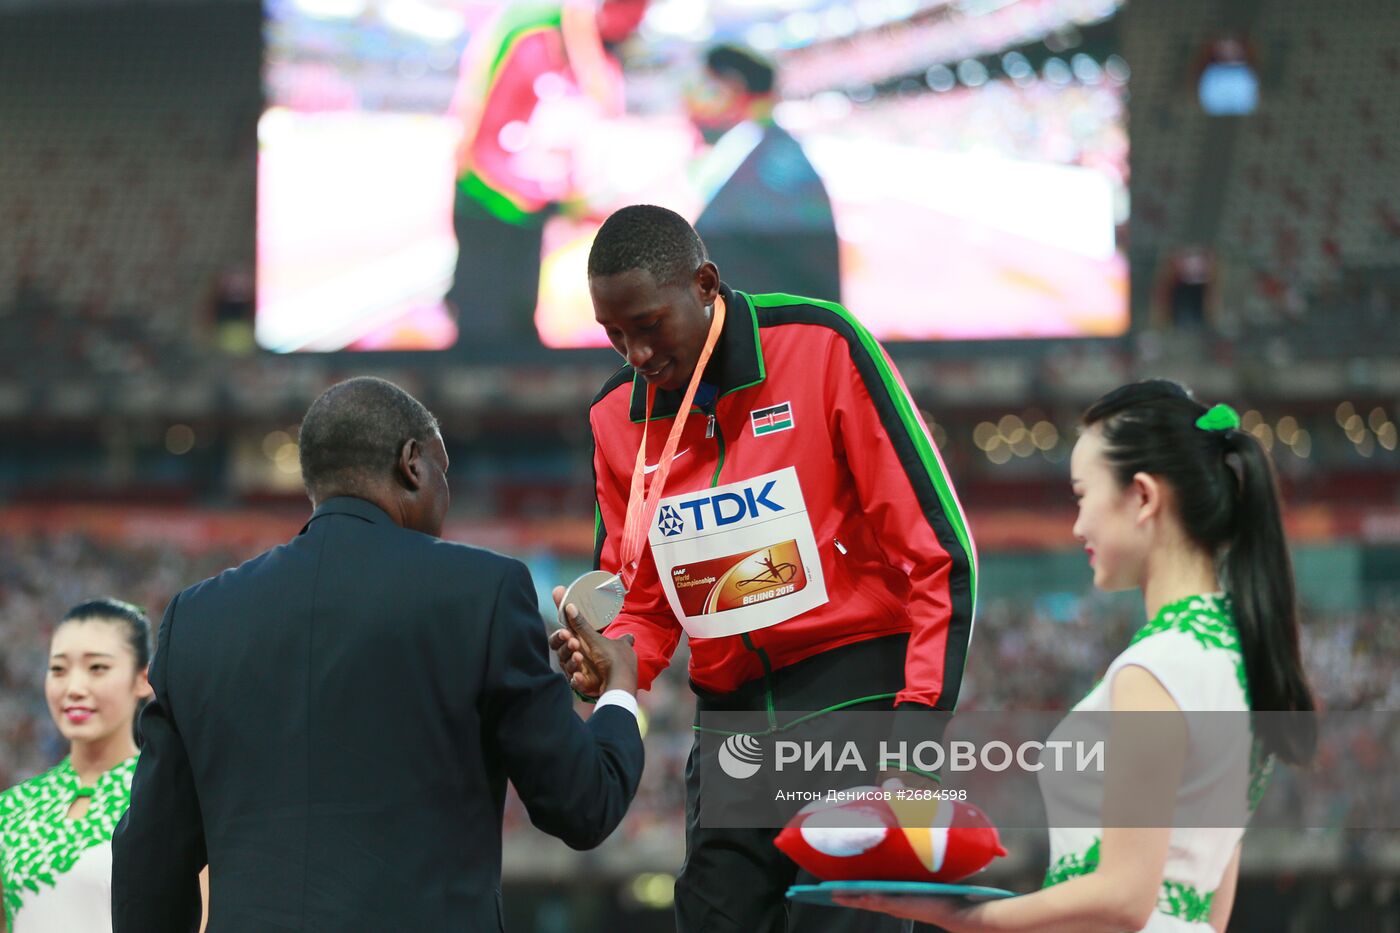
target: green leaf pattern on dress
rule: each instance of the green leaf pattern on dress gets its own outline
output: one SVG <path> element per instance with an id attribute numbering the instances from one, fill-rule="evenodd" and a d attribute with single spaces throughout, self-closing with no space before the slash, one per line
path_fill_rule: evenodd
<path id="1" fill-rule="evenodd" d="M 3 886 L 3 902 L 8 928 L 13 929 L 16 914 L 23 905 L 26 892 L 37 893 L 44 886 L 54 886 L 58 877 L 73 868 L 85 849 L 109 841 L 129 804 L 131 783 L 138 758 L 134 755 L 100 777 L 95 788 L 84 789 L 68 758 L 54 768 L 0 794 L 0 882 Z M 80 819 L 68 820 L 67 814 L 76 797 L 91 795 L 88 811 Z"/>
<path id="2" fill-rule="evenodd" d="M 1159 897 L 1157 911 L 1193 923 L 1205 922 L 1209 920 L 1214 892 L 1204 893 L 1192 886 L 1164 879 Z"/>
<path id="3" fill-rule="evenodd" d="M 1232 601 L 1228 595 L 1204 594 L 1185 598 L 1164 606 L 1154 617 L 1135 634 L 1130 643 L 1135 644 L 1144 639 L 1163 632 L 1178 632 L 1191 636 L 1206 649 L 1227 651 L 1231 654 L 1237 679 L 1245 698 L 1246 707 L 1250 705 L 1250 692 L 1244 660 L 1235 623 Z M 1262 799 L 1274 766 L 1273 756 L 1265 752 L 1262 744 L 1256 737 L 1251 747 L 1250 764 L 1249 804 L 1251 814 Z"/>
<path id="4" fill-rule="evenodd" d="M 1157 912 L 1191 922 L 1202 922 L 1208 920 L 1214 892 L 1202 892 L 1193 886 L 1165 879 L 1160 889 L 1156 908 Z M 1042 888 L 1048 888 L 1076 877 L 1087 875 L 1096 870 L 1099 864 L 1101 840 L 1096 837 L 1091 847 L 1082 854 L 1071 853 L 1058 858 L 1046 874 Z"/>
<path id="5" fill-rule="evenodd" d="M 1248 704 L 1249 690 L 1244 661 L 1233 616 L 1232 602 L 1228 596 L 1205 594 L 1185 598 L 1162 607 L 1156 615 L 1133 636 L 1130 646 L 1156 634 L 1173 631 L 1191 636 L 1205 648 L 1223 650 L 1231 653 L 1237 679 Z"/>
<path id="6" fill-rule="evenodd" d="M 1088 850 L 1082 854 L 1070 853 L 1060 857 L 1049 869 L 1042 884 L 1042 888 L 1048 888 L 1073 878 L 1089 874 L 1096 870 L 1099 864 L 1101 840 L 1096 837 Z"/>
<path id="7" fill-rule="evenodd" d="M 1133 636 L 1130 645 L 1165 632 L 1177 632 L 1191 637 L 1208 650 L 1221 650 L 1231 653 L 1236 677 L 1249 706 L 1249 686 L 1231 601 L 1228 595 L 1204 594 L 1188 597 L 1166 605 Z M 1204 893 L 1192 886 L 1164 879 L 1157 905 L 1158 912 L 1193 922 L 1208 921 L 1213 892 Z M 1083 853 L 1071 853 L 1061 856 L 1048 870 L 1042 887 L 1048 887 L 1093 872 L 1099 864 L 1101 840 L 1096 837 L 1091 847 Z M 1251 813 L 1262 797 L 1274 764 L 1274 758 L 1265 752 L 1257 738 L 1251 746 L 1249 798 Z"/>

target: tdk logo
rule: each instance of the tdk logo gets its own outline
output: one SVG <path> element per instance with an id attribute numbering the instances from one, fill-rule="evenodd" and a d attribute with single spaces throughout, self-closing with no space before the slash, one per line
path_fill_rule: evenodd
<path id="1" fill-rule="evenodd" d="M 752 488 L 745 488 L 742 495 L 729 492 L 683 501 L 677 504 L 676 508 L 689 511 L 695 531 L 704 531 L 707 521 L 714 527 L 729 525 L 746 519 L 759 517 L 762 509 L 775 513 L 784 511 L 786 507 L 768 498 L 778 481 L 770 480 L 757 492 Z M 664 523 L 661 530 L 668 535 L 680 533 L 667 531 Z M 665 522 L 665 509 L 661 519 Z"/>
<path id="2" fill-rule="evenodd" d="M 684 520 L 672 506 L 667 505 L 662 507 L 659 514 L 658 525 L 663 534 L 669 537 L 681 534 L 684 530 Z"/>

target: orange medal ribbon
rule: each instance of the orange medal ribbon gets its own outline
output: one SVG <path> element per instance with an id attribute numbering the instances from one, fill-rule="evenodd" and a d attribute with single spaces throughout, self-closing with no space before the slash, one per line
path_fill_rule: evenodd
<path id="1" fill-rule="evenodd" d="M 645 459 L 648 427 L 652 416 L 655 397 L 655 386 L 648 383 L 646 411 L 642 440 L 638 450 L 630 490 L 621 551 L 621 567 L 618 575 L 629 591 L 637 572 L 648 529 L 656 513 L 680 438 L 705 368 L 717 343 L 726 316 L 726 306 L 722 297 L 716 296 L 709 332 L 686 391 L 661 454 L 650 489 L 644 493 Z"/>

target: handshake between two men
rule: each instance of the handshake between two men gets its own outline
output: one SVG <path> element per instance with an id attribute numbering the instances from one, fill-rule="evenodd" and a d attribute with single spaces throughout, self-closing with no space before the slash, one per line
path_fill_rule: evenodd
<path id="1" fill-rule="evenodd" d="M 584 617 L 573 601 L 564 605 L 565 587 L 555 586 L 552 596 L 565 624 L 550 635 L 549 641 L 572 688 L 581 695 L 596 699 L 612 689 L 635 694 L 638 687 L 638 662 L 631 634 L 615 639 L 608 638 L 595 629 L 592 621 Z"/>

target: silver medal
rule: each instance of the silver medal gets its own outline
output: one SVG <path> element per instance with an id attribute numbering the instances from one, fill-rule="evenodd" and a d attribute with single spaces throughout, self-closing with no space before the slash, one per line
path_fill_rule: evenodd
<path id="1" fill-rule="evenodd" d="M 577 608 L 582 619 L 596 630 L 601 630 L 614 620 L 620 612 L 626 595 L 626 590 L 619 576 L 600 570 L 585 573 L 567 587 L 558 612 L 558 620 L 561 625 L 566 625 L 562 607 L 572 604 Z"/>

